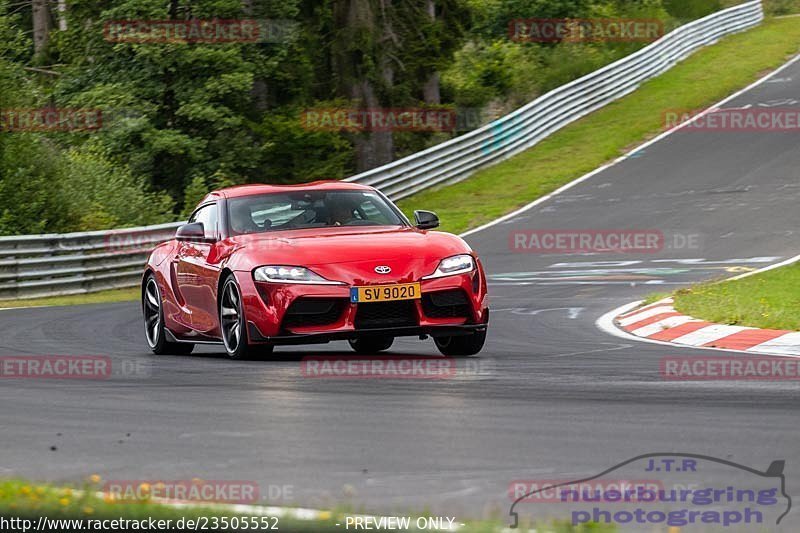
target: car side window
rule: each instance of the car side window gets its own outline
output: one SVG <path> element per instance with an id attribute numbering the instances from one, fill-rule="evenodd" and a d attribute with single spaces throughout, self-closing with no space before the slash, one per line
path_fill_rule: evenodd
<path id="1" fill-rule="evenodd" d="M 372 198 L 368 197 L 359 204 L 356 213 L 357 219 L 364 219 L 377 222 L 381 224 L 391 224 L 389 217 L 377 206 Z"/>
<path id="2" fill-rule="evenodd" d="M 199 222 L 203 223 L 205 237 L 208 239 L 218 239 L 218 210 L 216 204 L 210 204 L 199 209 L 193 214 L 189 220 L 189 223 Z"/>

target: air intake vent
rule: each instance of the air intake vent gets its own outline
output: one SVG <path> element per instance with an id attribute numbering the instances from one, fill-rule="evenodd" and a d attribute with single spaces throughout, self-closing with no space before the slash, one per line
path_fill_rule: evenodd
<path id="1" fill-rule="evenodd" d="M 389 302 L 359 303 L 358 307 L 355 322 L 356 329 L 364 329 L 394 327 L 414 326 L 418 325 L 418 321 L 415 303 L 409 299 L 405 301 Z"/>
<path id="2" fill-rule="evenodd" d="M 426 316 L 432 318 L 469 318 L 471 309 L 466 294 L 460 289 L 441 291 L 424 294 L 422 300 L 423 311 Z"/>
<path id="3" fill-rule="evenodd" d="M 345 307 L 348 303 L 348 299 L 336 298 L 299 298 L 292 303 L 286 313 L 283 322 L 284 328 L 291 328 L 313 326 L 321 326 L 333 324 L 339 320 Z"/>

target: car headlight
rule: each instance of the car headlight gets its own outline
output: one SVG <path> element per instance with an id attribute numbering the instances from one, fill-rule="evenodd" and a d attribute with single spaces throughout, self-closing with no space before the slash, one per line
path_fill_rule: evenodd
<path id="1" fill-rule="evenodd" d="M 472 272 L 475 268 L 475 262 L 472 256 L 468 254 L 464 254 L 460 255 L 452 256 L 442 260 L 433 274 L 423 277 L 423 279 L 430 279 Z"/>
<path id="2" fill-rule="evenodd" d="M 256 281 L 264 282 L 279 283 L 312 284 L 337 285 L 345 285 L 341 282 L 328 280 L 319 275 L 307 268 L 296 266 L 264 266 L 255 269 L 253 274 Z"/>

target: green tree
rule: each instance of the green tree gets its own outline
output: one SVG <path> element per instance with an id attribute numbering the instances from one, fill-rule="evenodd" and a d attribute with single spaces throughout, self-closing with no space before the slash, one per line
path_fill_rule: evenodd
<path id="1" fill-rule="evenodd" d="M 722 6 L 720 0 L 663 0 L 664 7 L 670 15 L 678 19 L 685 21 L 697 19 L 716 11 L 720 10 Z"/>
<path id="2" fill-rule="evenodd" d="M 64 210 L 53 190 L 56 182 L 59 153 L 55 147 L 45 141 L 41 135 L 10 130 L 0 117 L 0 235 L 10 235 L 31 232 L 45 232 L 58 231 L 66 227 L 64 223 Z M 32 107 L 41 96 L 39 89 L 25 75 L 21 62 L 30 52 L 33 45 L 21 27 L 21 14 L 8 15 L 8 1 L 2 0 L 0 4 L 0 113 L 10 110 Z"/>
<path id="3" fill-rule="evenodd" d="M 197 177 L 205 178 L 223 169 L 233 182 L 240 183 L 256 179 L 262 161 L 261 142 L 254 128 L 260 121 L 259 105 L 281 100 L 282 94 L 276 84 L 291 85 L 295 80 L 293 68 L 282 68 L 291 61 L 292 39 L 277 43 L 111 43 L 104 39 L 103 26 L 106 21 L 141 19 L 149 20 L 238 19 L 243 17 L 245 7 L 240 0 L 202 0 L 194 2 L 143 2 L 139 0 L 123 0 L 106 9 L 87 2 L 71 9 L 70 15 L 83 19 L 83 24 L 73 24 L 63 38 L 57 41 L 60 58 L 71 66 L 60 80 L 56 91 L 60 99 L 75 105 L 102 107 L 113 114 L 118 109 L 131 109 L 140 113 L 138 119 L 109 124 L 100 135 L 112 159 L 129 166 L 135 174 L 149 176 L 152 185 L 167 192 L 182 204 L 184 189 Z M 259 2 L 259 16 L 283 18 L 294 13 L 292 0 Z"/>

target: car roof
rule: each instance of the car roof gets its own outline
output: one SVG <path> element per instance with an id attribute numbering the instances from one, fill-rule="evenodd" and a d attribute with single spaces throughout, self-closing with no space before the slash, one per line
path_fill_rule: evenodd
<path id="1" fill-rule="evenodd" d="M 337 180 L 323 180 L 306 183 L 291 185 L 251 184 L 235 186 L 222 189 L 209 193 L 203 201 L 207 201 L 218 198 L 235 198 L 262 194 L 288 192 L 319 190 L 375 190 L 371 187 L 355 183 L 345 182 Z"/>

